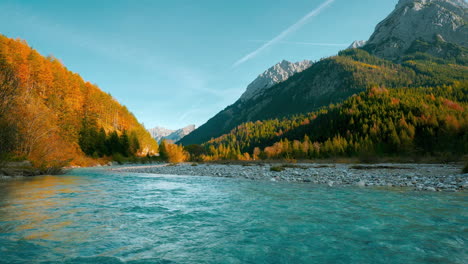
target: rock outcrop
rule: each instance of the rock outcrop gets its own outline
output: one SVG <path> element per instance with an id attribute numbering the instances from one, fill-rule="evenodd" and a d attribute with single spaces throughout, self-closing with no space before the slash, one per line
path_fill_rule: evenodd
<path id="1" fill-rule="evenodd" d="M 148 130 L 154 139 L 159 142 L 163 139 L 170 140 L 174 142 L 178 141 L 189 134 L 196 129 L 195 125 L 190 125 L 183 128 L 177 130 L 173 130 L 162 127 L 157 127 Z"/>
<path id="2" fill-rule="evenodd" d="M 360 48 L 366 45 L 367 41 L 363 40 L 357 40 L 353 42 L 348 48 L 348 49 L 353 48 Z"/>
<path id="3" fill-rule="evenodd" d="M 366 45 L 366 49 L 375 55 L 384 58 L 393 60 L 398 58 L 407 52 L 416 40 L 432 43 L 436 41 L 443 41 L 463 46 L 468 46 L 468 27 L 465 25 L 468 18 L 465 11 L 468 7 L 468 4 L 462 0 L 400 0 L 395 9 L 387 18 L 377 25 L 376 30 L 370 38 Z"/>
<path id="4" fill-rule="evenodd" d="M 301 72 L 308 68 L 312 65 L 311 61 L 306 60 L 299 62 L 294 63 L 284 60 L 283 61 L 275 65 L 260 75 L 249 85 L 244 93 L 239 100 L 245 101 L 256 98 L 263 93 L 268 89 L 275 85 L 288 79 L 293 75 L 297 73 Z"/>

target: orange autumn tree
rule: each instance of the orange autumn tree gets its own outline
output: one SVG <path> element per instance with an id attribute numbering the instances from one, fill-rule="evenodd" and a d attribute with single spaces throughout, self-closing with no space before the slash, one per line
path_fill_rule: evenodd
<path id="1" fill-rule="evenodd" d="M 15 130 L 14 139 L 14 154 L 32 160 L 36 166 L 46 167 L 52 164 L 62 164 L 69 162 L 76 165 L 87 165 L 91 160 L 86 158 L 78 143 L 84 119 L 92 119 L 98 129 L 103 129 L 107 134 L 116 133 L 120 136 L 125 132 L 136 136 L 139 142 L 139 147 L 134 154 L 142 156 L 147 154 L 152 155 L 158 153 L 158 145 L 151 136 L 128 109 L 120 104 L 110 95 L 100 90 L 97 86 L 85 81 L 77 74 L 70 71 L 57 59 L 51 56 L 45 57 L 29 47 L 25 41 L 11 39 L 0 34 L 0 108 L 7 109 L 2 113 L 0 109 L 0 122 L 7 124 Z M 0 131 L 0 144 L 1 140 L 2 131 Z"/>
<path id="2" fill-rule="evenodd" d="M 189 154 L 185 150 L 183 146 L 174 144 L 170 141 L 163 139 L 160 144 L 160 158 L 164 160 L 173 163 L 179 163 L 187 161 L 189 158 Z"/>

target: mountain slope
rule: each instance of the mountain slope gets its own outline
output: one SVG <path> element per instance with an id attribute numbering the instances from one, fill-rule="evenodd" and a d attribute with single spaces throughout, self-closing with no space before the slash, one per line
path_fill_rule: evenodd
<path id="1" fill-rule="evenodd" d="M 347 99 L 342 104 L 325 108 L 319 111 L 280 120 L 276 119 L 245 123 L 232 130 L 231 132 L 204 144 L 206 151 L 201 159 L 208 160 L 226 159 L 291 158 L 302 159 L 309 158 L 324 158 L 341 156 L 376 155 L 442 155 L 446 157 L 453 155 L 459 156 L 468 153 L 468 79 L 451 86 L 427 87 L 409 89 L 405 88 L 390 89 L 374 88 Z"/>
<path id="2" fill-rule="evenodd" d="M 7 133 L 3 125 L 0 134 L 0 146 L 6 142 L 13 142 L 11 148 L 7 151 L 17 156 L 25 157 L 33 161 L 38 166 L 48 166 L 48 164 L 68 162 L 78 165 L 82 165 L 88 162 L 81 148 L 84 136 L 92 136 L 87 129 L 92 127 L 94 132 L 100 129 L 109 136 L 115 132 L 115 137 L 122 136 L 121 140 L 128 140 L 125 135 L 130 135 L 134 141 L 134 154 L 143 155 L 150 153 L 156 153 L 158 146 L 151 136 L 126 107 L 121 105 L 110 95 L 100 90 L 97 86 L 85 81 L 77 74 L 70 71 L 58 60 L 52 57 L 43 57 L 36 51 L 28 46 L 25 41 L 10 39 L 0 34 L 0 83 L 2 87 L 0 92 L 1 106 L 5 111 L 0 111 L 0 121 L 12 128 L 11 133 Z M 123 145 L 130 144 L 123 141 Z"/>
<path id="3" fill-rule="evenodd" d="M 277 64 L 266 71 L 259 76 L 250 84 L 248 86 L 246 90 L 239 100 L 243 101 L 247 101 L 256 98 L 273 86 L 277 84 L 286 80 L 295 74 L 303 71 L 311 66 L 313 62 L 305 60 L 301 62 L 294 63 L 284 60 Z"/>
<path id="4" fill-rule="evenodd" d="M 348 48 L 348 49 L 359 48 L 360 48 L 366 45 L 367 41 L 363 40 L 356 40 L 358 41 L 354 41 Z"/>
<path id="5" fill-rule="evenodd" d="M 190 125 L 183 128 L 177 130 L 172 133 L 166 137 L 163 137 L 167 140 L 171 140 L 170 141 L 176 142 L 188 135 L 196 129 L 195 125 Z"/>
<path id="6" fill-rule="evenodd" d="M 175 130 L 168 129 L 163 127 L 155 127 L 153 128 L 148 130 L 152 137 L 158 142 L 160 142 L 162 139 L 163 138 L 168 136 L 172 134 Z"/>
<path id="7" fill-rule="evenodd" d="M 468 16 L 465 11 L 468 7 L 468 4 L 463 0 L 400 0 L 395 9 L 387 18 L 377 25 L 375 31 L 366 44 L 366 50 L 380 57 L 393 60 L 399 58 L 408 51 L 416 40 L 432 43 L 438 40 L 463 46 L 468 46 L 468 27 L 466 23 Z M 438 53 L 435 49 L 431 55 L 435 55 Z"/>
<path id="8" fill-rule="evenodd" d="M 169 140 L 175 142 L 177 142 L 190 133 L 195 130 L 195 125 L 189 125 L 185 127 L 180 129 L 174 130 L 167 129 L 162 127 L 157 127 L 148 130 L 154 139 L 158 142 L 159 142 L 163 139 Z"/>
<path id="9" fill-rule="evenodd" d="M 313 111 L 330 104 L 340 102 L 352 95 L 374 86 L 383 86 L 391 88 L 402 87 L 433 86 L 453 83 L 454 80 L 462 80 L 466 78 L 467 70 L 466 63 L 468 55 L 466 45 L 466 32 L 465 17 L 463 1 L 451 0 L 400 0 L 394 12 L 377 27 L 375 33 L 362 49 L 347 50 L 336 56 L 319 61 L 307 69 L 292 76 L 287 80 L 277 84 L 266 90 L 260 95 L 247 100 L 239 100 L 219 113 L 180 142 L 185 145 L 202 143 L 227 133 L 241 123 L 272 118 L 279 118 Z M 410 20 L 418 26 L 416 31 L 402 23 Z M 407 15 L 414 12 L 419 22 Z M 399 46 L 392 41 L 408 37 L 404 40 L 398 40 Z M 406 30 L 411 30 L 409 36 Z"/>
<path id="10" fill-rule="evenodd" d="M 391 88 L 404 87 L 431 86 L 440 85 L 453 82 L 453 80 L 463 80 L 468 72 L 468 68 L 443 61 L 439 63 L 429 62 L 430 57 L 409 57 L 404 63 L 400 64 L 378 58 L 362 50 L 356 49 L 342 52 L 337 56 L 328 58 L 316 63 L 306 70 L 293 76 L 287 80 L 272 87 L 257 98 L 245 101 L 239 100 L 219 113 L 203 125 L 180 141 L 183 145 L 199 144 L 227 133 L 241 123 L 272 118 L 277 118 L 314 111 L 324 106 L 342 101 L 350 96 L 375 86 L 383 86 Z"/>

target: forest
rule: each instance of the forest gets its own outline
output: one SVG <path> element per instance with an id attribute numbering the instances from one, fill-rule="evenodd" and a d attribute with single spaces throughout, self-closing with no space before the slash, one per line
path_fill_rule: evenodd
<path id="1" fill-rule="evenodd" d="M 244 121 L 225 134 L 207 141 L 203 144 L 185 146 L 193 160 L 227 160 L 288 159 L 317 159 L 339 157 L 387 157 L 392 156 L 407 157 L 430 156 L 456 159 L 468 153 L 468 122 L 467 117 L 468 71 L 466 58 L 467 48 L 443 42 L 429 44 L 422 41 L 416 41 L 408 52 L 397 61 L 389 61 L 374 56 L 362 49 L 350 49 L 342 51 L 336 56 L 322 60 L 307 70 L 292 77 L 267 91 L 272 99 L 270 106 L 281 105 L 282 114 L 273 114 L 278 110 L 266 107 L 254 114 L 267 118 L 256 118 L 249 122 Z M 291 109 L 287 100 L 296 96 L 284 94 L 288 87 L 296 87 L 290 91 L 297 93 L 300 90 L 315 89 L 313 85 L 314 77 L 327 72 L 340 72 L 340 88 L 344 93 L 352 91 L 345 99 L 317 108 L 315 103 L 295 102 Z M 437 57 L 426 52 L 434 48 L 438 49 Z M 215 117 L 213 123 L 220 122 L 220 117 Z M 333 94 L 333 98 L 342 98 L 337 94 Z M 314 111 L 304 111 L 316 107 Z"/>
<path id="2" fill-rule="evenodd" d="M 351 97 L 340 104 L 325 107 L 318 111 L 288 118 L 251 122 L 240 125 L 229 133 L 206 143 L 200 147 L 192 146 L 187 147 L 193 158 L 206 161 L 217 160 L 298 159 L 312 159 L 338 157 L 393 156 L 445 156 L 460 157 L 468 152 L 468 81 L 463 81 L 447 86 L 388 89 L 384 87 L 375 87 Z"/>
<path id="3" fill-rule="evenodd" d="M 44 57 L 22 40 L 8 38 L 0 34 L 0 162 L 15 160 L 29 160 L 37 167 L 44 168 L 74 165 L 84 166 L 98 164 L 96 158 L 104 158 L 111 161 L 113 155 L 117 153 L 126 156 L 138 156 L 155 155 L 158 151 L 158 145 L 146 130 L 126 107 L 122 106 L 109 94 L 102 91 L 98 86 L 85 81 L 77 74 L 70 71 L 57 59 L 52 56 Z M 104 139 L 98 143 L 92 141 L 96 139 Z"/>
<path id="4" fill-rule="evenodd" d="M 404 88 L 433 87 L 452 84 L 456 81 L 463 81 L 467 79 L 468 69 L 464 58 L 468 57 L 467 49 L 446 43 L 439 46 L 444 52 L 437 57 L 424 52 L 427 47 L 421 42 L 417 42 L 411 50 L 397 61 L 386 60 L 375 56 L 362 49 L 349 49 L 341 51 L 338 55 L 322 59 L 314 63 L 311 67 L 264 91 L 262 95 L 251 100 L 245 101 L 239 100 L 216 115 L 203 125 L 180 141 L 183 145 L 200 144 L 229 133 L 233 129 L 244 123 L 285 117 L 289 118 L 293 116 L 316 111 L 331 104 L 341 103 L 351 96 L 376 86 L 391 88 Z"/>
<path id="5" fill-rule="evenodd" d="M 96 85 L 85 81 L 77 74 L 70 71 L 57 59 L 52 56 L 44 57 L 22 40 L 16 40 L 0 35 L 0 164 L 11 161 L 29 160 L 38 168 L 60 167 L 73 165 L 86 166 L 114 160 L 131 160 L 135 157 L 143 157 L 172 162 L 228 160 L 289 159 L 313 159 L 338 157 L 387 156 L 460 156 L 468 154 L 468 88 L 466 60 L 462 58 L 467 50 L 456 46 L 441 47 L 449 51 L 443 57 L 434 57 L 421 51 L 428 45 L 416 43 L 412 53 L 407 54 L 400 62 L 392 62 L 372 56 L 364 50 L 354 49 L 343 51 L 337 56 L 322 61 L 313 68 L 271 89 L 272 93 L 288 85 L 296 83 L 306 85 L 300 89 L 308 89 L 307 84 L 312 75 L 325 73 L 335 69 L 341 69 L 342 79 L 343 100 L 319 107 L 296 104 L 291 111 L 275 116 L 266 108 L 256 114 L 263 117 L 251 122 L 242 122 L 227 133 L 199 145 L 182 146 L 163 141 L 158 145 L 145 128 L 126 107 L 119 104 L 111 95 L 104 92 Z M 289 97 L 283 94 L 276 100 Z"/>

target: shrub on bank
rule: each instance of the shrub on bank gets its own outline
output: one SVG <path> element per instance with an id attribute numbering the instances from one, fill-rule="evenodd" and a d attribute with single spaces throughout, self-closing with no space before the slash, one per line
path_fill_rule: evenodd
<path id="1" fill-rule="evenodd" d="M 285 167 L 281 166 L 273 166 L 275 167 L 271 167 L 270 170 L 271 171 L 277 172 L 281 172 L 285 170 Z"/>

